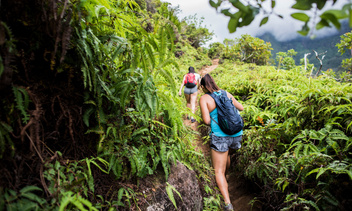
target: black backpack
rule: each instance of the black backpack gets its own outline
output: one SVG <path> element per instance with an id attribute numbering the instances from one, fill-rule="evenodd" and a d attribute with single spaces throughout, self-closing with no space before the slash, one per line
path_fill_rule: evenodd
<path id="1" fill-rule="evenodd" d="M 236 134 L 242 130 L 244 125 L 243 120 L 238 111 L 236 107 L 233 105 L 232 100 L 227 97 L 227 92 L 223 90 L 219 90 L 221 91 L 221 95 L 217 95 L 213 93 L 208 94 L 215 100 L 216 106 L 218 110 L 218 122 L 217 122 L 213 119 L 214 122 L 219 125 L 219 126 L 224 133 L 230 135 Z"/>

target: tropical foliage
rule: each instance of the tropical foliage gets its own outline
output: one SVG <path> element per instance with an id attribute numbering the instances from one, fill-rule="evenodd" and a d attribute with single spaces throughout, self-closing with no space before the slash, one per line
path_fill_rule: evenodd
<path id="1" fill-rule="evenodd" d="M 224 40 L 224 44 L 217 42 L 210 44 L 210 48 L 208 54 L 212 58 L 228 59 L 234 61 L 248 63 L 254 63 L 258 65 L 264 65 L 268 64 L 271 53 L 272 48 L 270 43 L 266 42 L 261 39 L 245 34 L 240 37 L 235 39 L 236 40 L 226 39 Z"/>
<path id="2" fill-rule="evenodd" d="M 293 50 L 295 49 L 291 49 L 286 52 L 278 52 L 276 55 L 276 60 L 278 65 L 278 69 L 280 69 L 280 66 L 283 69 L 287 70 L 291 69 L 295 67 L 295 60 L 292 58 L 298 53 Z"/>
<path id="3" fill-rule="evenodd" d="M 183 99 L 177 96 L 177 88 L 189 65 L 198 69 L 212 63 L 210 58 L 219 57 L 225 62 L 212 73 L 220 87 L 232 93 L 245 107 L 243 114 L 246 124 L 243 148 L 237 152 L 237 169 L 261 188 L 256 201 L 260 201 L 264 208 L 276 210 L 292 210 L 315 209 L 319 210 L 348 209 L 352 203 L 347 196 L 352 185 L 351 149 L 352 145 L 351 87 L 347 73 L 338 80 L 330 70 L 316 78 L 309 77 L 310 71 L 292 64 L 293 50 L 277 54 L 280 67 L 268 66 L 257 66 L 267 64 L 271 55 L 271 44 L 247 35 L 237 39 L 214 44 L 208 49 L 201 47 L 212 35 L 195 16 L 180 21 L 177 16 L 178 10 L 158 0 L 92 0 L 78 1 L 56 0 L 36 0 L 30 3 L 17 0 L 0 2 L 0 171 L 0 210 L 132 210 L 145 209 L 147 194 L 139 189 L 138 185 L 150 176 L 162 177 L 164 190 L 177 210 L 175 199 L 179 192 L 166 182 L 170 172 L 170 166 L 178 160 L 196 173 L 203 192 L 204 210 L 218 210 L 222 200 L 215 186 L 209 160 L 196 150 L 192 142 L 197 134 L 183 124 L 183 116 L 190 113 Z M 230 1 L 237 7 L 241 7 L 242 13 L 231 18 L 231 22 L 238 21 L 239 26 L 249 24 L 254 17 L 253 7 L 242 8 L 238 1 Z M 338 45 L 342 54 L 344 48 L 350 49 L 346 35 Z M 300 6 L 312 5 L 299 1 Z M 294 15 L 298 19 L 302 19 L 303 15 Z M 332 20 L 330 16 L 321 20 Z"/>
<path id="4" fill-rule="evenodd" d="M 338 51 L 342 54 L 344 54 L 346 50 L 346 49 L 351 52 L 350 55 L 352 54 L 352 43 L 351 45 L 352 38 L 352 34 L 351 31 L 340 36 L 341 39 L 339 44 L 338 42 L 336 45 L 338 47 Z M 352 68 L 352 58 L 347 58 L 342 61 L 342 66 L 345 70 L 350 71 Z"/>
<path id="5" fill-rule="evenodd" d="M 256 199 L 272 210 L 294 210 L 314 209 L 318 210 L 347 209 L 352 202 L 345 197 L 352 185 L 352 169 L 351 162 L 352 144 L 351 87 L 349 83 L 339 83 L 335 79 L 325 75 L 315 78 L 309 77 L 309 71 L 305 71 L 303 67 L 299 66 L 289 70 L 278 70 L 274 67 L 262 67 L 251 64 L 240 66 L 227 63 L 224 67 L 218 68 L 212 73 L 220 87 L 230 92 L 242 102 L 245 108 L 243 115 L 246 127 L 244 145 L 237 155 L 237 167 L 240 172 L 244 172 L 245 176 L 259 184 L 261 194 Z"/>
<path id="6" fill-rule="evenodd" d="M 137 209 L 144 204 L 139 199 L 145 196 L 137 191 L 136 184 L 148 175 L 163 174 L 164 180 L 168 178 L 170 166 L 178 160 L 199 173 L 198 178 L 208 189 L 204 197 L 217 195 L 210 174 L 210 164 L 205 162 L 202 154 L 197 152 L 189 141 L 194 139 L 195 133 L 191 133 L 189 128 L 184 126 L 182 116 L 189 112 L 181 99 L 177 97 L 176 87 L 181 70 L 186 68 L 175 58 L 176 44 L 180 42 L 196 55 L 207 55 L 200 48 L 194 49 L 187 34 L 182 38 L 181 33 L 181 22 L 176 15 L 176 10 L 159 1 L 103 0 L 74 1 L 56 0 L 46 1 L 36 0 L 33 5 L 16 0 L 0 3 L 0 61 L 1 91 L 0 124 L 0 169 L 7 173 L 0 175 L 0 209 L 19 210 L 27 209 L 42 210 L 60 210 Z M 199 64 L 209 64 L 209 59 L 202 56 L 188 62 L 199 60 Z M 209 201 L 205 206 L 213 206 L 213 201 Z"/>

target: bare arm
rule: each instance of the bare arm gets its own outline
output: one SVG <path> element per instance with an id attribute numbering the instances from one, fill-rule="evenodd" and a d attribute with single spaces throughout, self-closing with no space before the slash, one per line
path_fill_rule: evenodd
<path id="1" fill-rule="evenodd" d="M 179 90 L 179 95 L 180 97 L 182 93 L 182 89 L 184 85 L 184 82 L 186 75 L 183 77 L 182 83 L 181 81 L 181 86 Z"/>
<path id="2" fill-rule="evenodd" d="M 202 117 L 202 118 L 205 124 L 210 125 L 210 115 L 209 110 L 207 104 L 206 95 L 203 95 L 200 99 L 200 103 L 199 101 Z"/>
<path id="3" fill-rule="evenodd" d="M 232 95 L 228 92 L 227 91 L 227 96 L 231 99 L 232 99 L 233 104 L 239 111 L 243 111 L 244 109 L 243 105 L 236 100 L 233 96 L 234 95 Z"/>
<path id="4" fill-rule="evenodd" d="M 199 74 L 198 84 L 198 88 L 200 88 L 201 78 L 202 78 Z"/>

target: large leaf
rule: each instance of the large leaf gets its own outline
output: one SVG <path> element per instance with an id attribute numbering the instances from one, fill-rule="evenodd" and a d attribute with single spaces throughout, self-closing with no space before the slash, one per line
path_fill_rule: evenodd
<path id="1" fill-rule="evenodd" d="M 294 17 L 292 18 L 305 22 L 309 21 L 309 19 L 310 19 L 308 15 L 304 13 L 294 13 L 290 15 L 292 16 L 290 17 Z"/>
<path id="2" fill-rule="evenodd" d="M 338 29 L 342 28 L 341 27 L 341 25 L 337 18 L 335 14 L 327 12 L 324 12 L 320 17 L 325 20 L 328 21 L 329 21 Z"/>
<path id="3" fill-rule="evenodd" d="M 312 1 L 310 0 L 298 0 L 295 2 L 297 3 L 292 6 L 293 9 L 304 10 L 310 10 L 312 7 Z"/>
<path id="4" fill-rule="evenodd" d="M 245 13 L 249 12 L 248 9 L 249 8 L 242 3 L 241 2 L 240 0 L 229 0 L 230 3 L 235 7 L 241 11 Z"/>
<path id="5" fill-rule="evenodd" d="M 231 18 L 228 24 L 228 28 L 230 33 L 231 33 L 235 32 L 238 25 L 241 12 L 237 12 L 235 16 L 236 17 L 231 17 Z"/>

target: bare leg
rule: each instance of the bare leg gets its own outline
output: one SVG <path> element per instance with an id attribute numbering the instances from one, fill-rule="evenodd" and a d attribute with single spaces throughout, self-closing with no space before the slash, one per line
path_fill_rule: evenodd
<path id="1" fill-rule="evenodd" d="M 227 204 L 231 203 L 229 196 L 228 188 L 228 184 L 226 180 L 225 173 L 228 160 L 228 151 L 224 152 L 218 152 L 212 149 L 211 150 L 211 155 L 212 163 L 215 173 L 215 177 L 217 185 L 220 190 L 221 193 L 224 198 L 225 204 Z"/>
<path id="2" fill-rule="evenodd" d="M 191 110 L 193 114 L 195 113 L 197 98 L 197 93 L 199 92 L 194 92 L 196 93 L 192 93 L 190 96 L 190 98 Z"/>
<path id="3" fill-rule="evenodd" d="M 191 95 L 187 94 L 183 94 L 185 95 L 185 98 L 187 103 L 187 107 L 190 109 L 192 109 L 191 104 Z"/>

